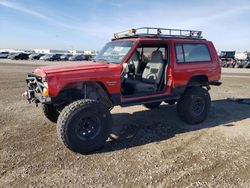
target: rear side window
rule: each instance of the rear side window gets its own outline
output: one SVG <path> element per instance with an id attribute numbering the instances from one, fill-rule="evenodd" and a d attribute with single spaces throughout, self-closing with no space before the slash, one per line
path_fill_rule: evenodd
<path id="1" fill-rule="evenodd" d="M 211 61 L 211 57 L 208 49 L 206 44 L 191 44 L 179 43 L 175 45 L 176 53 L 176 61 L 179 62 L 206 62 Z"/>

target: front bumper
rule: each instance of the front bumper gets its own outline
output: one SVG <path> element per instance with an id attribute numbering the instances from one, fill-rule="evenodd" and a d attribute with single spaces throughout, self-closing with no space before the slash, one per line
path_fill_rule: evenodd
<path id="1" fill-rule="evenodd" d="M 24 95 L 28 101 L 29 103 L 34 102 L 35 104 L 42 103 L 49 103 L 51 102 L 51 98 L 49 97 L 43 96 L 43 90 L 45 87 L 45 85 L 43 83 L 43 78 L 33 73 L 28 73 L 28 75 L 26 79 L 27 86 L 27 90 L 25 91 Z"/>

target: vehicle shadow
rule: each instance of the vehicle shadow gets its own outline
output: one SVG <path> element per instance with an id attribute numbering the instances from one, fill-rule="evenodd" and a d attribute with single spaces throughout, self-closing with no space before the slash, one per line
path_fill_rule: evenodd
<path id="1" fill-rule="evenodd" d="M 189 125 L 180 120 L 177 113 L 176 109 L 176 105 L 172 105 L 162 104 L 159 108 L 150 110 L 146 109 L 146 108 L 142 111 L 138 111 L 131 114 L 129 113 L 118 113 L 112 114 L 113 118 L 113 130 L 110 139 L 106 144 L 104 148 L 96 152 L 99 153 L 108 152 L 112 151 L 125 149 L 138 146 L 147 144 L 149 143 L 162 141 L 173 137 L 177 134 L 209 128 L 217 126 L 226 126 L 228 127 L 235 126 L 234 122 L 246 119 L 250 117 L 250 110 L 249 105 L 241 104 L 223 99 L 225 100 L 218 100 L 212 101 L 211 109 L 209 114 L 207 118 L 203 123 L 196 125 Z"/>

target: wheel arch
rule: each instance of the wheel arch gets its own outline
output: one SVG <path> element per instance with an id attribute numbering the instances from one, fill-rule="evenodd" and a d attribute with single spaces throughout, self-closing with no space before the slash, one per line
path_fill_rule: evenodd
<path id="1" fill-rule="evenodd" d="M 208 77 L 207 75 L 196 75 L 192 76 L 189 80 L 187 84 L 187 87 L 202 86 L 209 86 L 209 82 Z"/>
<path id="2" fill-rule="evenodd" d="M 63 87 L 55 98 L 56 101 L 62 101 L 64 100 L 70 102 L 81 99 L 92 99 L 97 100 L 101 102 L 110 108 L 113 107 L 113 103 L 111 99 L 110 95 L 107 89 L 103 83 L 102 82 L 90 81 L 82 81 L 84 82 L 80 82 L 72 83 L 68 84 Z"/>

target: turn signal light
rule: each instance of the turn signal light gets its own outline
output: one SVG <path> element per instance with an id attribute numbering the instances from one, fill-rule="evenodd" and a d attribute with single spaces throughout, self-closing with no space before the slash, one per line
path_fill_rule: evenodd
<path id="1" fill-rule="evenodd" d="M 44 88 L 43 91 L 43 95 L 47 97 L 48 95 L 49 97 L 49 92 L 47 88 Z"/>

